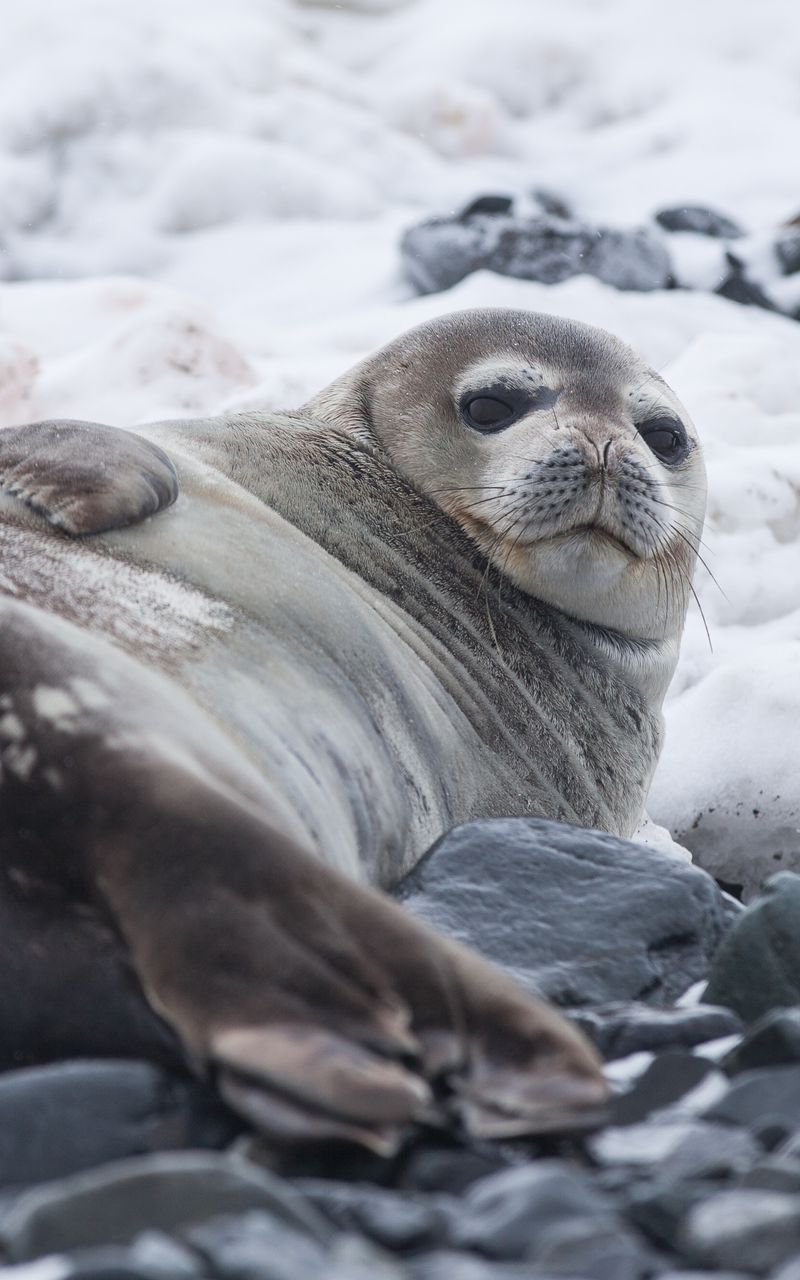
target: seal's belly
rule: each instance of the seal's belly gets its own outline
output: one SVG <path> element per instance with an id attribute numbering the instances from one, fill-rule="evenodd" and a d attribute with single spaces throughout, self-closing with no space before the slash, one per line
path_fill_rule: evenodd
<path id="1" fill-rule="evenodd" d="M 446 827 L 478 815 L 534 813 L 590 825 L 608 825 L 575 746 L 573 768 L 549 769 L 518 735 L 511 746 L 485 732 L 486 708 L 492 699 L 475 673 L 441 648 L 407 614 L 268 507 L 219 474 L 191 464 L 182 468 L 182 497 L 175 508 L 143 526 L 73 544 L 47 531 L 8 525 L 0 536 L 0 586 L 12 595 L 68 619 L 170 677 L 226 732 L 232 761 L 257 770 L 294 812 L 311 846 L 331 865 L 386 885 L 397 879 Z M 568 761 L 572 748 L 562 732 L 561 749 Z"/>

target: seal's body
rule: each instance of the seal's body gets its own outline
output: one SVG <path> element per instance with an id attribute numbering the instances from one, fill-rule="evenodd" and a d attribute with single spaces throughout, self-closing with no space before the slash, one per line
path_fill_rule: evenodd
<path id="1" fill-rule="evenodd" d="M 2 860 L 10 892 L 28 896 L 55 884 L 121 935 L 150 1001 L 195 1056 L 221 1062 L 228 1096 L 268 1131 L 289 1136 L 348 1134 L 376 1144 L 428 1103 L 422 1077 L 458 1077 L 462 1111 L 480 1133 L 539 1128 L 598 1099 L 590 1054 L 548 1011 L 526 1002 L 484 965 L 441 942 L 354 880 L 392 886 L 446 827 L 480 815 L 537 814 L 630 836 L 640 817 L 660 742 L 660 703 L 677 651 L 697 525 L 699 460 L 685 414 L 628 350 L 595 330 L 516 313 L 465 313 L 412 332 L 325 391 L 300 414 L 255 415 L 144 428 L 139 438 L 91 427 L 34 427 L 0 435 L 0 483 L 19 498 L 0 508 L 3 794 Z M 647 432 L 680 435 L 680 453 L 657 474 Z M 664 498 L 691 472 L 679 532 Z M 56 538 L 33 510 L 74 534 L 94 534 L 81 544 Z M 642 398 L 642 377 L 670 407 L 655 409 Z M 392 1060 L 411 1052 L 421 1059 L 417 1071 Z M 80 453 L 87 474 L 64 470 Z"/>

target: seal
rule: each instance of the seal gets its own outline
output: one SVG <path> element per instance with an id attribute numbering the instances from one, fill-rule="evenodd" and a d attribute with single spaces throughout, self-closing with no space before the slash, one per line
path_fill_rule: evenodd
<path id="1" fill-rule="evenodd" d="M 409 331 L 295 411 L 151 425 L 134 434 L 91 424 L 43 423 L 0 432 L 0 825 L 1 911 L 22 931 L 48 911 L 68 940 L 37 981 L 50 1023 L 38 1031 L 18 986 L 0 983 L 0 1025 L 15 1027 L 22 1057 L 76 1051 L 87 1023 L 97 1049 L 97 1008 L 80 1004 L 81 983 L 111 1006 L 109 1051 L 185 1055 L 197 1069 L 212 1068 L 223 1094 L 269 1136 L 290 1140 L 342 1137 L 390 1150 L 411 1120 L 455 1112 L 472 1133 L 495 1136 L 588 1124 L 606 1094 L 595 1054 L 563 1019 L 454 942 L 437 937 L 383 895 L 450 825 L 480 816 L 533 814 L 630 836 L 638 823 L 661 740 L 660 704 L 677 655 L 704 506 L 703 466 L 694 427 L 667 385 L 621 342 L 586 325 L 514 310 L 457 312 Z M 0 941 L 5 974 L 19 946 Z M 105 957 L 102 983 L 92 959 Z"/>

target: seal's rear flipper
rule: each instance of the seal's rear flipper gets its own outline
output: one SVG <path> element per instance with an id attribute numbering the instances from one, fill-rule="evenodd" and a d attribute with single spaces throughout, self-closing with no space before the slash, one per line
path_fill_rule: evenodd
<path id="1" fill-rule="evenodd" d="M 457 1124 L 487 1136 L 583 1128 L 607 1095 L 598 1058 L 579 1034 L 554 1011 L 528 997 L 490 965 L 435 933 L 383 894 L 351 881 L 320 862 L 305 841 L 304 828 L 226 733 L 186 694 L 106 642 L 51 615 L 0 595 L 0 753 L 3 769 L 0 815 L 0 874 L 34 895 L 57 895 L 93 910 L 124 945 L 150 1007 L 174 1029 L 197 1070 L 214 1072 L 223 1095 L 268 1137 L 284 1143 L 343 1138 L 389 1154 L 414 1122 Z"/>
<path id="2" fill-rule="evenodd" d="M 70 536 L 83 536 L 121 528 L 141 521 L 172 505 L 178 496 L 178 479 L 172 462 L 158 446 L 127 430 L 84 422 L 55 420 L 0 430 L 0 491 L 15 497 Z"/>

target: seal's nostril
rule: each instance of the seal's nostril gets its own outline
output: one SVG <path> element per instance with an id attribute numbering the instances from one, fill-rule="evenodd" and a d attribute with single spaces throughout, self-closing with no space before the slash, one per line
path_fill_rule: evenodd
<path id="1" fill-rule="evenodd" d="M 610 438 L 606 443 L 603 450 L 602 459 L 602 463 L 603 469 L 607 469 L 608 457 L 609 452 L 612 442 Z"/>

